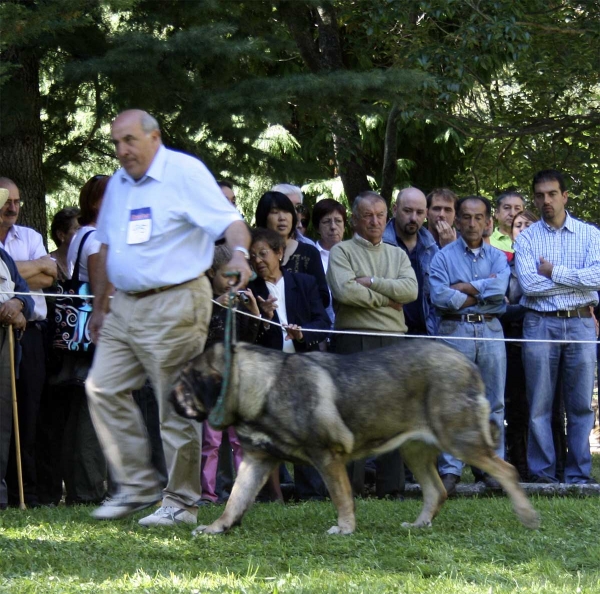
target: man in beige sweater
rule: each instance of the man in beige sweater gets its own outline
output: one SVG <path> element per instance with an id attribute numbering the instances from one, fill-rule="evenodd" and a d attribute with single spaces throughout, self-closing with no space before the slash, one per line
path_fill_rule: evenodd
<path id="1" fill-rule="evenodd" d="M 355 233 L 352 239 L 337 244 L 331 249 L 327 277 L 334 301 L 335 319 L 335 329 L 385 333 L 404 334 L 407 329 L 402 308 L 403 304 L 414 301 L 418 295 L 418 284 L 409 259 L 401 248 L 383 243 L 382 238 L 387 219 L 387 204 L 381 195 L 370 191 L 359 194 L 354 201 L 352 212 L 352 222 Z M 403 463 L 397 450 L 380 456 L 376 462 L 376 495 L 381 498 L 385 497 L 398 498 L 404 487 Z M 355 334 L 344 334 L 335 336 L 335 351 L 340 354 L 348 354 L 392 345 L 403 338 L 384 336 L 363 336 Z M 361 495 L 364 487 L 364 461 L 353 463 L 349 469 L 355 494 Z"/>

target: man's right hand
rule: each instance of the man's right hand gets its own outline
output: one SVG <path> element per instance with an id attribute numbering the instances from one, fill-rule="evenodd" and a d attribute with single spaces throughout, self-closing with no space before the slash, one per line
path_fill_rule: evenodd
<path id="1" fill-rule="evenodd" d="M 397 311 L 402 311 L 403 307 L 403 304 L 390 300 L 388 304 L 389 307 L 391 307 Z"/>
<path id="2" fill-rule="evenodd" d="M 94 344 L 97 344 L 99 340 L 102 326 L 103 326 L 105 316 L 105 312 L 99 308 L 93 310 L 90 319 L 89 324 L 89 328 L 91 339 Z"/>
<path id="3" fill-rule="evenodd" d="M 440 246 L 443 247 L 455 241 L 457 237 L 455 229 L 449 225 L 446 221 L 441 220 L 436 223 L 436 228 L 438 235 Z"/>

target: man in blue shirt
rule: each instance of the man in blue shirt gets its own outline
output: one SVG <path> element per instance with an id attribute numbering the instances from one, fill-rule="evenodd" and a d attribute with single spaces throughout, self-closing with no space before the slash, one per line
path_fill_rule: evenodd
<path id="1" fill-rule="evenodd" d="M 455 223 L 460 233 L 460 237 L 437 253 L 432 262 L 430 269 L 431 299 L 441 319 L 438 333 L 449 344 L 461 352 L 478 365 L 486 388 L 486 396 L 490 405 L 490 416 L 500 431 L 500 443 L 495 453 L 504 459 L 504 392 L 506 368 L 506 356 L 504 343 L 500 340 L 480 340 L 485 339 L 503 339 L 503 331 L 498 317 L 506 310 L 505 295 L 510 275 L 509 267 L 505 253 L 483 242 L 483 233 L 491 219 L 491 202 L 477 195 L 459 199 L 457 206 L 457 215 Z M 449 496 L 454 493 L 462 472 L 463 463 L 445 452 L 440 458 L 439 471 Z M 488 486 L 496 486 L 491 478 L 483 477 Z"/>
<path id="2" fill-rule="evenodd" d="M 430 303 L 429 290 L 429 267 L 434 256 L 439 250 L 431 233 L 423 227 L 427 212 L 427 202 L 424 193 L 417 188 L 411 187 L 399 191 L 393 210 L 394 218 L 389 221 L 384 231 L 383 242 L 400 247 L 408 256 L 417 279 L 418 285 L 418 296 L 416 300 L 403 306 L 408 333 L 414 335 L 435 334 L 437 326 L 435 312 Z"/>
<path id="3" fill-rule="evenodd" d="M 596 361 L 596 330 L 590 307 L 597 304 L 600 285 L 600 230 L 570 216 L 565 210 L 568 194 L 562 174 L 554 169 L 537 172 L 533 181 L 534 202 L 543 218 L 520 234 L 515 245 L 517 275 L 523 291 L 520 304 L 527 308 L 523 324 L 523 337 L 527 339 L 562 341 L 566 342 L 532 342 L 523 344 L 523 361 L 525 370 L 527 395 L 530 411 L 527 459 L 532 481 L 546 483 L 559 482 L 556 473 L 556 458 L 551 425 L 553 400 L 557 383 L 561 378 L 567 422 L 567 457 L 564 474 L 565 483 L 592 483 L 589 436 L 594 424 L 594 414 L 591 407 Z"/>

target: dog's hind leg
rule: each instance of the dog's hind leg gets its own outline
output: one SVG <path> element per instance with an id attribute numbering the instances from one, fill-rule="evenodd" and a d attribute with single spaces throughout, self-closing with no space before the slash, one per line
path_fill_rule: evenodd
<path id="1" fill-rule="evenodd" d="M 531 504 L 525 493 L 518 483 L 518 473 L 514 467 L 500 458 L 495 454 L 488 455 L 478 452 L 471 456 L 465 457 L 464 460 L 469 464 L 475 466 L 495 478 L 500 484 L 511 500 L 513 508 L 522 524 L 528 528 L 533 529 L 537 529 L 540 524 L 540 520 L 539 516 Z"/>
<path id="2" fill-rule="evenodd" d="M 437 470 L 437 459 L 439 452 L 437 448 L 419 441 L 409 441 L 402 445 L 400 449 L 403 459 L 414 475 L 421 487 L 423 499 L 423 507 L 417 519 L 412 523 L 405 522 L 401 525 L 406 528 L 415 528 L 431 527 L 432 520 L 438 513 L 447 496 L 446 492 Z"/>
<path id="3" fill-rule="evenodd" d="M 345 463 L 339 457 L 331 456 L 330 458 L 316 462 L 315 466 L 320 473 L 327 487 L 330 496 L 338 514 L 338 524 L 332 527 L 328 530 L 328 534 L 350 534 L 354 532 L 355 526 L 355 509 L 352 491 Z"/>
<path id="4" fill-rule="evenodd" d="M 214 522 L 207 526 L 199 526 L 191 533 L 196 536 L 202 533 L 209 534 L 216 534 L 226 532 L 232 527 L 241 524 L 241 519 L 254 500 L 275 466 L 279 464 L 278 459 L 257 455 L 252 452 L 245 452 L 230 496 L 223 514 Z"/>

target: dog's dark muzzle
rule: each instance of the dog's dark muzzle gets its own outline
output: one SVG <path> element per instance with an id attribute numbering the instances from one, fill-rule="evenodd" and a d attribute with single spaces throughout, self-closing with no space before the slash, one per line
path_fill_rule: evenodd
<path id="1" fill-rule="evenodd" d="M 208 414 L 202 405 L 201 401 L 196 397 L 194 386 L 186 371 L 182 371 L 173 387 L 170 395 L 170 399 L 173 404 L 176 411 L 180 416 L 187 418 L 196 420 L 200 422 L 206 420 Z"/>

